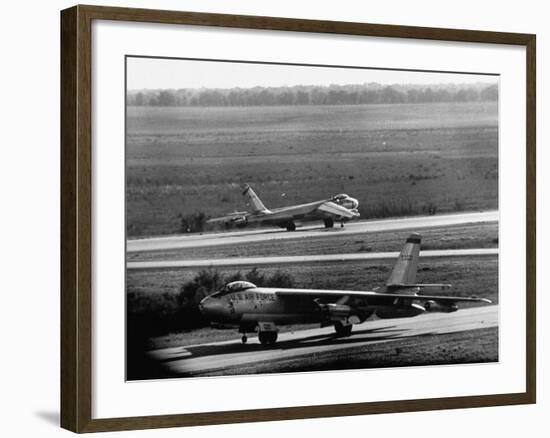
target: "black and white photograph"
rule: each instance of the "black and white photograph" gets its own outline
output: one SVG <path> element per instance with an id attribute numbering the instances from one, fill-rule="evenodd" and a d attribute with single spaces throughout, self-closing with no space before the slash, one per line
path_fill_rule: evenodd
<path id="1" fill-rule="evenodd" d="M 3 335 L 0 436 L 62 438 L 73 432 L 107 438 L 244 438 L 370 436 L 418 438 L 546 437 L 550 407 L 550 379 L 541 377 L 550 361 L 546 290 L 550 289 L 550 218 L 548 154 L 550 91 L 544 80 L 550 76 L 550 28 L 544 2 L 464 2 L 454 5 L 434 0 L 375 2 L 340 1 L 156 0 L 70 2 L 68 0 L 4 3 L 2 90 L 2 247 Z"/>
<path id="2" fill-rule="evenodd" d="M 490 73 L 405 70 L 351 66 L 268 63 L 233 60 L 126 56 L 125 177 L 126 255 L 126 380 L 248 375 L 427 366 L 456 366 L 499 361 L 499 75 Z"/>

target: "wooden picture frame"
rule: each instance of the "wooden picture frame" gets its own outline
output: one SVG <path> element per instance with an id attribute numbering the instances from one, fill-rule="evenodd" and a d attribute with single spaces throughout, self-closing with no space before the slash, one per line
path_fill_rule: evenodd
<path id="1" fill-rule="evenodd" d="M 61 426 L 75 432 L 90 432 L 265 421 L 389 413 L 536 403 L 536 304 L 535 275 L 536 256 L 535 237 L 536 218 L 535 121 L 536 100 L 535 59 L 536 35 L 526 34 L 310 20 L 282 18 L 87 6 L 76 6 L 61 12 Z M 91 81 L 92 59 L 92 24 L 93 20 L 103 20 L 285 31 L 363 36 L 481 43 L 524 46 L 526 50 L 526 153 L 527 175 L 526 212 L 526 340 L 526 391 L 521 393 L 357 403 L 198 413 L 92 419 L 92 210 L 92 158 L 91 154 L 92 128 L 92 98 Z"/>

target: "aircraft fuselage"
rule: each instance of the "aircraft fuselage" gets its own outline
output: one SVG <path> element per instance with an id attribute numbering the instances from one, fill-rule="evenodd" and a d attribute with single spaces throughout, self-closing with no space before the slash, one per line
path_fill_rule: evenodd
<path id="1" fill-rule="evenodd" d="M 391 298 L 383 300 L 377 300 L 376 306 L 369 306 L 367 300 L 363 299 L 361 303 L 354 302 L 353 309 L 345 304 L 334 304 L 317 301 L 305 296 L 279 297 L 276 292 L 284 289 L 278 288 L 271 288 L 258 287 L 240 291 L 227 293 L 220 296 L 214 294 L 202 300 L 200 304 L 200 311 L 212 322 L 229 325 L 246 325 L 264 321 L 268 321 L 277 324 L 314 323 L 329 323 L 332 319 L 343 320 L 349 317 L 354 316 L 363 321 L 378 308 L 382 308 L 386 305 L 390 308 L 395 308 Z M 293 289 L 294 292 L 300 289 Z"/>
<path id="2" fill-rule="evenodd" d="M 278 289 L 262 288 L 255 288 L 227 294 L 219 297 L 211 296 L 204 299 L 200 304 L 201 311 L 211 321 L 226 324 L 240 325 L 242 323 L 250 323 L 260 321 L 268 321 L 278 324 L 321 322 L 322 313 L 318 305 L 310 299 L 302 297 L 290 300 L 286 299 L 280 299 L 274 292 Z"/>
<path id="3" fill-rule="evenodd" d="M 318 201 L 309 203 L 292 206 L 277 208 L 263 212 L 254 213 L 247 216 L 247 223 L 261 223 L 283 225 L 291 221 L 306 221 L 321 220 L 332 216 L 316 210 L 315 208 L 327 201 Z"/>

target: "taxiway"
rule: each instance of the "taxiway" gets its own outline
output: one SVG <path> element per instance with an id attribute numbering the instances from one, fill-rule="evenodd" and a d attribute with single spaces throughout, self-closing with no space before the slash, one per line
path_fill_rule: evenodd
<path id="1" fill-rule="evenodd" d="M 344 228 L 335 227 L 327 230 L 321 225 L 302 227 L 293 232 L 286 231 L 276 228 L 213 233 L 199 233 L 142 239 L 131 239 L 127 241 L 126 251 L 129 253 L 175 249 L 208 247 L 212 246 L 238 244 L 286 239 L 292 239 L 326 237 L 330 235 L 348 235 L 375 232 L 426 228 L 498 221 L 499 215 L 498 211 L 479 212 L 426 216 L 421 216 L 393 219 L 357 221 L 348 222 Z"/>
<path id="2" fill-rule="evenodd" d="M 273 363 L 292 359 L 299 362 L 301 358 L 332 351 L 345 350 L 381 343 L 389 343 L 408 338 L 424 335 L 440 335 L 496 327 L 498 323 L 499 305 L 492 305 L 463 309 L 450 314 L 428 313 L 412 318 L 387 319 L 370 321 L 354 326 L 352 336 L 343 338 L 335 337 L 333 327 L 318 328 L 280 334 L 277 343 L 272 346 L 262 346 L 255 337 L 251 337 L 246 345 L 241 343 L 236 332 L 236 340 L 196 345 L 192 345 L 156 350 L 149 352 L 151 358 L 173 375 L 199 376 L 203 374 L 238 374 L 244 369 L 250 370 L 257 364 L 268 362 Z"/>

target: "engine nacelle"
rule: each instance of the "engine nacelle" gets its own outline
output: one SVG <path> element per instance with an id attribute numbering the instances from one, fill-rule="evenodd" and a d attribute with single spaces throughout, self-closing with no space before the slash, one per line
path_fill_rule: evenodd
<path id="1" fill-rule="evenodd" d="M 328 304 L 324 304 L 320 305 L 322 310 L 326 315 L 327 319 L 331 321 L 338 321 L 347 318 L 351 315 L 352 311 L 351 307 L 347 305 L 330 303 Z"/>
<path id="2" fill-rule="evenodd" d="M 425 312 L 427 310 L 422 306 L 414 303 L 406 306 L 391 306 L 379 307 L 376 311 L 376 316 L 382 319 L 399 318 L 413 317 Z"/>
<path id="3" fill-rule="evenodd" d="M 424 303 L 424 308 L 425 308 L 427 312 L 435 312 L 450 313 L 454 312 L 458 310 L 458 306 L 454 303 L 452 302 L 448 304 L 443 304 L 439 302 L 433 300 L 429 300 Z"/>
<path id="4" fill-rule="evenodd" d="M 240 216 L 242 217 L 238 217 L 232 218 L 230 222 L 225 224 L 229 226 L 234 226 L 239 228 L 242 227 L 246 226 L 248 223 L 248 218 L 245 216 Z"/>
<path id="5" fill-rule="evenodd" d="M 346 321 L 352 324 L 358 324 L 363 322 L 374 313 L 374 308 L 366 306 L 351 306 L 343 304 L 327 303 L 325 304 L 317 302 L 322 313 L 323 317 L 321 322 L 322 326 L 327 325 L 332 325 L 333 322 L 340 321 Z"/>

